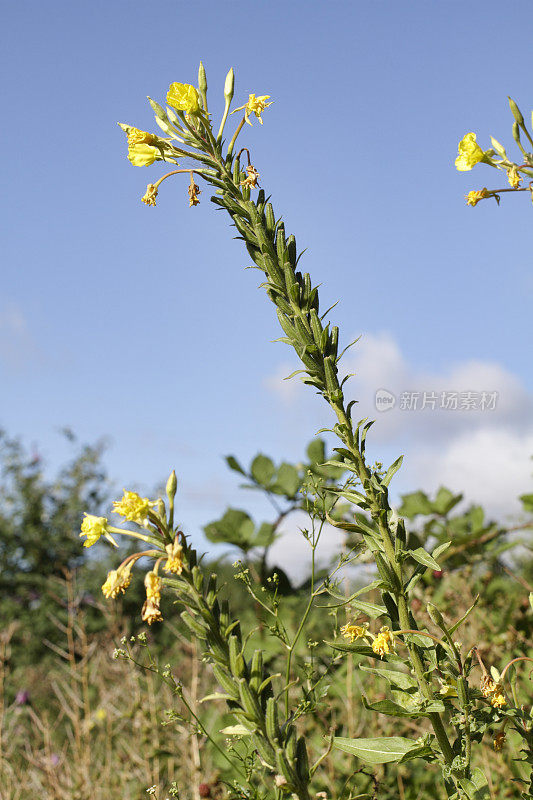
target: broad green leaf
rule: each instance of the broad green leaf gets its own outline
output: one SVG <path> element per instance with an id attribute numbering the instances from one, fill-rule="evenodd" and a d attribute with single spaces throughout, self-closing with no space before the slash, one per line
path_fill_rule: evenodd
<path id="1" fill-rule="evenodd" d="M 491 796 L 486 777 L 482 770 L 478 768 L 472 770 L 470 779 L 460 778 L 458 782 L 462 789 L 466 794 L 469 800 L 485 800 Z"/>
<path id="2" fill-rule="evenodd" d="M 273 489 L 291 498 L 296 494 L 300 486 L 300 479 L 298 471 L 293 465 L 286 463 L 282 463 L 277 472 Z"/>
<path id="3" fill-rule="evenodd" d="M 251 474 L 256 482 L 263 486 L 268 486 L 275 472 L 275 468 L 271 459 L 259 453 L 253 460 L 251 466 Z"/>
<path id="4" fill-rule="evenodd" d="M 440 565 L 424 548 L 420 547 L 418 549 L 412 550 L 406 552 L 413 557 L 416 561 L 425 566 L 432 569 L 440 571 Z"/>
<path id="5" fill-rule="evenodd" d="M 426 494 L 421 491 L 402 495 L 402 505 L 398 510 L 398 514 L 403 517 L 412 518 L 420 514 L 429 515 L 432 513 L 432 506 Z"/>
<path id="6" fill-rule="evenodd" d="M 368 616 L 372 618 L 376 618 L 383 615 L 387 614 L 387 609 L 383 606 L 354 599 L 349 603 L 355 608 Z"/>
<path id="7" fill-rule="evenodd" d="M 411 751 L 416 749 L 420 749 L 420 745 L 411 739 L 403 737 L 381 737 L 369 739 L 354 739 L 339 737 L 334 737 L 334 746 L 343 751 L 356 756 L 367 763 L 374 764 L 396 762 L 402 759 Z"/>
<path id="8" fill-rule="evenodd" d="M 360 664 L 360 670 L 378 675 L 403 690 L 418 689 L 418 685 L 415 679 L 409 674 L 395 670 L 391 670 L 369 667 Z"/>
<path id="9" fill-rule="evenodd" d="M 444 487 L 440 487 L 434 500 L 432 503 L 432 508 L 433 512 L 443 516 L 447 515 L 463 498 L 462 494 L 455 495 L 448 489 Z"/>
<path id="10" fill-rule="evenodd" d="M 451 541 L 447 541 L 443 543 L 436 547 L 432 554 L 432 556 L 435 560 L 447 550 L 448 550 L 452 543 Z"/>
<path id="11" fill-rule="evenodd" d="M 273 543 L 276 537 L 274 525 L 269 523 L 263 522 L 257 531 L 253 539 L 253 547 L 268 547 Z"/>
<path id="12" fill-rule="evenodd" d="M 306 452 L 307 456 L 309 460 L 312 464 L 322 464 L 325 460 L 325 443 L 323 439 L 318 438 L 312 440 L 308 446 Z"/>
<path id="13" fill-rule="evenodd" d="M 388 699 L 381 700 L 371 704 L 366 702 L 363 697 L 363 705 L 369 710 L 391 716 L 411 718 L 416 718 L 422 714 L 417 706 L 414 707 L 412 712 Z"/>

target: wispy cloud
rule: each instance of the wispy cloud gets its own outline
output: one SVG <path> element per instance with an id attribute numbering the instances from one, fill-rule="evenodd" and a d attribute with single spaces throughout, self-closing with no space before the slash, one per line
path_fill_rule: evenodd
<path id="1" fill-rule="evenodd" d="M 0 362 L 11 371 L 19 371 L 33 361 L 41 357 L 41 351 L 29 328 L 26 318 L 18 306 L 10 303 L 0 310 Z"/>

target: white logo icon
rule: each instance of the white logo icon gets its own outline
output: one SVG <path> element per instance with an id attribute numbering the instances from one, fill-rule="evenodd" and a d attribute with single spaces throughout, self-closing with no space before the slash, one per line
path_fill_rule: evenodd
<path id="1" fill-rule="evenodd" d="M 390 410 L 395 406 L 396 402 L 396 398 L 394 394 L 385 389 L 380 389 L 376 391 L 375 398 L 375 406 L 377 410 L 382 412 Z"/>

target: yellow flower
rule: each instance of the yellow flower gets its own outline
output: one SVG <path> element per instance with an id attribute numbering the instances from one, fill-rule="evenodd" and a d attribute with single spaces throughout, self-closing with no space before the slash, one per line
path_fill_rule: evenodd
<path id="1" fill-rule="evenodd" d="M 155 160 L 160 156 L 160 152 L 158 148 L 147 144 L 140 143 L 129 146 L 128 158 L 134 166 L 148 166 L 154 163 Z"/>
<path id="2" fill-rule="evenodd" d="M 149 600 L 147 599 L 144 604 L 142 610 L 141 616 L 142 620 L 147 622 L 150 626 L 154 622 L 158 621 L 162 621 L 163 619 L 158 603 L 153 600 Z"/>
<path id="3" fill-rule="evenodd" d="M 125 490 L 121 501 L 113 501 L 113 511 L 126 519 L 126 520 L 142 524 L 147 519 L 148 511 L 155 504 L 146 498 L 142 498 L 135 492 Z"/>
<path id="4" fill-rule="evenodd" d="M 493 741 L 494 751 L 501 751 L 505 743 L 506 736 L 504 731 L 499 731 L 495 736 Z"/>
<path id="5" fill-rule="evenodd" d="M 157 140 L 157 136 L 151 133 L 143 131 L 132 126 L 127 132 L 128 144 L 131 146 L 137 144 L 146 144 L 150 145 L 154 144 Z"/>
<path id="6" fill-rule="evenodd" d="M 156 206 L 156 198 L 158 194 L 158 190 L 154 184 L 149 184 L 146 191 L 145 195 L 141 198 L 142 202 L 150 206 Z"/>
<path id="7" fill-rule="evenodd" d="M 459 154 L 455 161 L 455 165 L 458 171 L 469 171 L 484 158 L 485 154 L 476 141 L 476 133 L 470 132 L 465 135 L 459 143 L 458 148 Z"/>
<path id="8" fill-rule="evenodd" d="M 368 625 L 369 624 L 365 623 L 361 626 L 349 624 L 343 626 L 340 630 L 341 634 L 352 643 L 356 639 L 365 637 L 367 634 Z"/>
<path id="9" fill-rule="evenodd" d="M 165 548 L 168 557 L 164 568 L 166 572 L 174 573 L 178 575 L 182 573 L 184 564 L 183 563 L 182 554 L 183 548 L 178 540 L 178 536 L 176 536 L 173 543 L 167 544 Z"/>
<path id="10" fill-rule="evenodd" d="M 489 196 L 488 189 L 484 188 L 480 190 L 473 190 L 468 193 L 465 197 L 467 204 L 473 207 L 481 200 Z"/>
<path id="11" fill-rule="evenodd" d="M 84 547 L 89 547 L 96 543 L 102 535 L 114 544 L 116 544 L 109 533 L 107 528 L 108 524 L 107 518 L 93 515 L 85 513 L 81 526 L 81 531 L 80 536 L 86 536 L 87 538 L 84 543 Z"/>
<path id="12" fill-rule="evenodd" d="M 170 85 L 166 99 L 167 104 L 178 110 L 185 111 L 186 113 L 195 114 L 200 110 L 199 96 L 196 88 L 191 85 L 174 82 Z"/>
<path id="13" fill-rule="evenodd" d="M 161 580 L 155 572 L 151 571 L 145 575 L 146 600 L 143 606 L 141 616 L 143 621 L 147 621 L 150 626 L 154 621 L 159 621 L 163 620 L 160 609 Z"/>
<path id="14" fill-rule="evenodd" d="M 372 644 L 372 650 L 381 657 L 389 653 L 392 646 L 394 649 L 394 638 L 388 627 L 384 626 L 381 629 L 378 635 L 374 640 Z"/>
<path id="15" fill-rule="evenodd" d="M 130 561 L 128 564 L 119 566 L 118 570 L 113 570 L 108 573 L 106 580 L 102 586 L 102 591 L 105 597 L 108 598 L 115 599 L 120 593 L 124 593 L 130 584 L 131 580 L 131 569 L 134 561 Z"/>
<path id="16" fill-rule="evenodd" d="M 260 175 L 256 169 L 252 164 L 247 167 L 247 176 L 244 180 L 240 182 L 240 185 L 251 188 L 256 188 L 259 186 L 258 181 Z"/>
<path id="17" fill-rule="evenodd" d="M 261 124 L 263 124 L 261 116 L 262 112 L 272 104 L 272 102 L 268 103 L 266 101 L 271 97 L 267 95 L 263 96 L 257 96 L 254 94 L 249 94 L 249 101 L 244 105 L 236 109 L 231 113 L 235 113 L 241 110 L 244 110 L 246 122 L 251 125 L 253 124 L 249 121 L 249 117 L 253 112 Z"/>
<path id="18" fill-rule="evenodd" d="M 513 189 L 519 188 L 521 177 L 518 173 L 516 166 L 511 166 L 507 171 L 508 182 Z"/>
<path id="19" fill-rule="evenodd" d="M 496 683 L 495 691 L 490 697 L 490 702 L 493 707 L 497 708 L 501 708 L 506 705 L 506 699 L 501 690 L 502 686 Z"/>
<path id="20" fill-rule="evenodd" d="M 189 207 L 195 206 L 200 203 L 199 196 L 201 192 L 198 185 L 194 181 L 192 174 L 191 179 L 188 189 L 189 199 Z"/>
<path id="21" fill-rule="evenodd" d="M 496 688 L 496 684 L 494 680 L 487 674 L 482 677 L 481 686 L 481 691 L 482 695 L 486 698 L 490 696 L 494 692 Z"/>

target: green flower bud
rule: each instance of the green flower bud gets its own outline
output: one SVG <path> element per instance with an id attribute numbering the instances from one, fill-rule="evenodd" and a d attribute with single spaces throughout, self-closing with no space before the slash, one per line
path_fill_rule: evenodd
<path id="1" fill-rule="evenodd" d="M 444 621 L 441 613 L 432 603 L 428 603 L 426 607 L 428 613 L 430 617 L 435 624 L 440 627 L 444 626 Z"/>
<path id="2" fill-rule="evenodd" d="M 166 492 L 168 497 L 171 502 L 174 498 L 177 490 L 177 480 L 175 471 L 173 470 L 170 475 L 167 482 L 166 487 Z"/>
<path id="3" fill-rule="evenodd" d="M 198 84 L 199 90 L 201 94 L 205 94 L 207 91 L 207 82 L 205 69 L 202 62 L 200 61 L 198 76 Z"/>
<path id="4" fill-rule="evenodd" d="M 516 103 L 512 98 L 508 97 L 511 111 L 516 121 L 520 125 L 524 126 L 524 119 Z"/>

